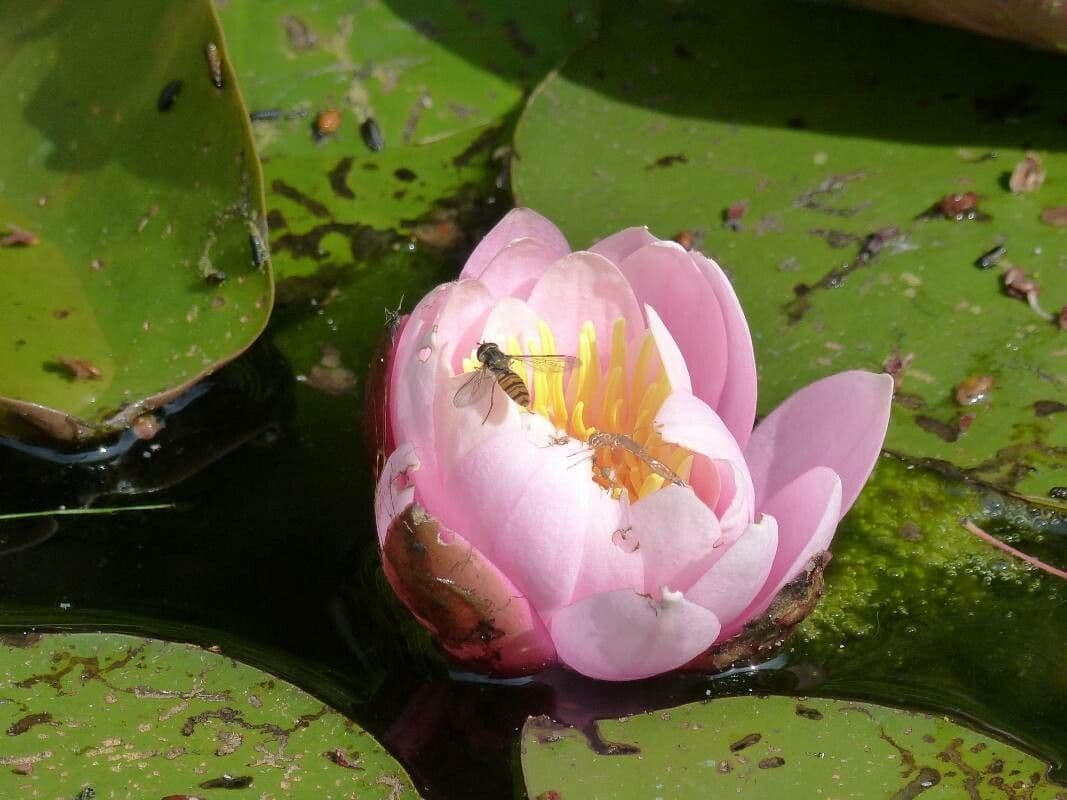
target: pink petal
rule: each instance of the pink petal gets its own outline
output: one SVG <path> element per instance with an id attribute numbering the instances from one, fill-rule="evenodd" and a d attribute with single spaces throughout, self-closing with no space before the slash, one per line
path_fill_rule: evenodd
<path id="1" fill-rule="evenodd" d="M 743 448 L 751 433 L 755 416 L 757 389 L 757 374 L 750 330 L 739 300 L 730 281 L 718 264 L 701 253 L 693 251 L 690 256 L 713 288 L 722 316 L 728 350 L 726 375 L 721 394 L 713 406 Z"/>
<path id="2" fill-rule="evenodd" d="M 778 549 L 765 585 L 738 621 L 742 623 L 763 612 L 784 585 L 803 570 L 807 562 L 814 554 L 828 549 L 840 517 L 842 494 L 842 482 L 834 471 L 826 467 L 817 467 L 800 476 L 781 489 L 764 504 L 763 511 L 778 520 Z"/>
<path id="3" fill-rule="evenodd" d="M 462 536 L 442 526 L 431 517 L 412 513 L 404 523 L 391 529 L 383 544 L 383 565 L 386 576 L 397 595 L 450 655 L 464 665 L 494 675 L 506 676 L 530 674 L 541 670 L 555 662 L 555 651 L 547 631 L 540 619 L 513 583 Z"/>
<path id="4" fill-rule="evenodd" d="M 570 248 L 564 236 L 554 224 L 539 214 L 529 209 L 520 207 L 512 210 L 486 234 L 468 259 L 459 278 L 476 278 L 482 275 L 490 263 L 503 249 L 516 240 L 525 238 L 537 240 L 556 255 L 548 263 L 563 257 L 570 252 Z"/>
<path id="5" fill-rule="evenodd" d="M 821 465 L 829 467 L 840 476 L 842 487 L 841 514 L 846 513 L 858 495 L 876 463 L 888 426 L 894 382 L 890 376 L 857 370 L 840 373 L 817 381 L 793 394 L 760 423 L 746 449 L 746 457 L 756 490 L 757 507 L 763 509 L 763 501 L 812 468 Z"/>
<path id="6" fill-rule="evenodd" d="M 531 309 L 545 320 L 552 330 L 559 352 L 563 354 L 577 353 L 578 334 L 585 321 L 593 321 L 600 351 L 605 354 L 610 348 L 612 328 L 616 318 L 625 318 L 628 336 L 644 330 L 645 324 L 643 316 L 627 280 L 612 263 L 603 257 L 589 252 L 575 252 L 558 261 L 546 271 L 531 293 L 527 302 Z"/>
<path id="7" fill-rule="evenodd" d="M 649 244 L 660 241 L 644 227 L 631 227 L 611 235 L 599 241 L 588 250 L 604 256 L 617 265 L 621 264 L 631 253 Z"/>
<path id="8" fill-rule="evenodd" d="M 672 392 L 657 413 L 655 425 L 664 441 L 675 443 L 718 462 L 729 462 L 730 470 L 719 468 L 721 491 L 717 507 L 721 514 L 720 520 L 740 532 L 752 520 L 754 492 L 742 452 L 732 434 L 714 411 L 705 402 L 688 392 L 680 390 Z M 728 521 L 727 510 L 732 512 Z"/>
<path id="9" fill-rule="evenodd" d="M 512 296 L 524 299 L 528 297 L 533 287 L 549 266 L 567 254 L 567 250 L 560 251 L 558 246 L 548 245 L 536 239 L 524 238 L 510 242 L 492 259 L 478 278 L 496 297 L 501 298 Z"/>
<path id="10" fill-rule="evenodd" d="M 563 608 L 553 616 L 549 628 L 560 660 L 577 672 L 600 680 L 635 680 L 667 672 L 683 665 L 709 647 L 719 633 L 720 623 L 712 612 L 684 598 L 680 592 L 653 599 L 629 590 L 620 590 L 594 596 Z"/>
<path id="11" fill-rule="evenodd" d="M 728 362 L 730 347 L 718 299 L 712 286 L 698 268 L 686 250 L 674 242 L 657 241 L 631 253 L 620 265 L 620 269 L 629 280 L 640 302 L 656 309 L 674 338 L 689 368 L 694 393 L 712 407 L 716 408 L 728 376 Z"/>
<path id="12" fill-rule="evenodd" d="M 415 493 L 414 483 L 409 474 L 419 469 L 419 461 L 410 443 L 402 443 L 389 457 L 384 467 L 376 489 L 375 498 L 375 509 L 376 523 L 380 546 L 384 544 L 385 538 L 393 519 L 414 501 Z"/>
<path id="13" fill-rule="evenodd" d="M 644 592 L 657 595 L 665 588 L 675 590 L 688 588 L 708 567 L 721 536 L 718 521 L 710 509 L 698 499 L 691 488 L 668 485 L 633 504 L 630 508 L 630 523 L 639 546 L 639 553 L 644 565 Z"/>
<path id="14" fill-rule="evenodd" d="M 591 596 L 622 588 L 638 590 L 643 586 L 644 562 L 634 533 L 629 504 L 624 496 L 617 503 L 611 514 L 615 519 L 614 528 L 609 535 L 602 534 L 587 536 L 582 556 L 582 563 L 572 596 L 568 602 L 573 603 Z M 587 475 L 583 471 L 582 480 Z"/>
<path id="15" fill-rule="evenodd" d="M 724 546 L 722 555 L 686 592 L 686 596 L 692 601 L 713 611 L 726 628 L 738 617 L 760 591 L 769 576 L 778 546 L 778 523 L 772 515 L 764 514 L 759 522 L 749 525 L 743 534 L 730 546 Z"/>
<path id="16" fill-rule="evenodd" d="M 507 340 L 512 337 L 518 340 L 521 352 L 525 352 L 527 341 L 538 341 L 540 337 L 538 326 L 541 318 L 520 298 L 506 298 L 497 302 L 485 321 L 479 341 L 497 343 L 502 349 L 507 350 Z"/>
<path id="17" fill-rule="evenodd" d="M 686 362 L 677 344 L 657 313 L 650 305 L 644 306 L 649 329 L 653 337 L 671 389 L 691 391 L 692 387 L 690 376 Z"/>
<path id="18" fill-rule="evenodd" d="M 744 466 L 730 460 L 715 460 L 714 466 L 718 474 L 721 490 L 718 501 L 714 508 L 722 530 L 724 544 L 729 544 L 742 534 L 753 521 L 755 513 L 754 494 Z"/>
<path id="19" fill-rule="evenodd" d="M 452 527 L 459 530 L 513 581 L 541 613 L 570 602 L 580 570 L 586 541 L 595 536 L 607 541 L 618 527 L 619 505 L 592 480 L 590 463 L 571 459 L 569 447 L 537 445 L 526 430 L 503 426 L 498 434 L 484 434 L 482 440 L 453 461 L 451 453 L 438 452 L 441 473 L 449 476 L 448 497 L 435 511 Z M 456 435 L 456 448 L 480 434 L 470 422 L 462 422 L 469 432 Z M 521 422 L 543 420 L 535 414 L 514 412 Z"/>

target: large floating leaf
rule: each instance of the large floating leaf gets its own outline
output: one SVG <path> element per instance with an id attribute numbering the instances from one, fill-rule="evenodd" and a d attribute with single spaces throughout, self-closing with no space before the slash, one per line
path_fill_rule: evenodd
<path id="1" fill-rule="evenodd" d="M 0 761 L 0 794 L 6 797 L 91 797 L 84 789 L 92 787 L 96 797 L 135 798 L 214 796 L 222 789 L 248 789 L 249 796 L 347 800 L 352 797 L 394 800 L 418 797 L 407 775 L 367 733 L 316 699 L 285 682 L 219 654 L 196 647 L 110 634 L 30 634 L 0 636 L 0 681 L 3 691 L 0 720 L 7 733 Z"/>
<path id="2" fill-rule="evenodd" d="M 1046 775 L 1049 766 L 1020 750 L 960 726 L 949 720 L 865 703 L 809 698 L 733 697 L 599 723 L 600 742 L 594 743 L 584 734 L 543 717 L 530 719 L 523 730 L 523 767 L 529 798 L 579 800 L 623 800 L 627 798 L 712 799 L 742 796 L 753 799 L 826 797 L 841 798 L 915 798 L 930 790 L 931 796 L 968 798 L 1025 797 L 1035 800 L 1059 800 L 1067 786 L 1050 782 Z"/>
<path id="3" fill-rule="evenodd" d="M 269 264 L 256 262 L 252 250 L 262 216 L 262 185 L 243 106 L 210 2 L 183 3 L 56 0 L 30 4 L 0 1 L 0 212 L 0 238 L 13 227 L 36 235 L 39 244 L 0 249 L 0 399 L 60 438 L 83 439 L 124 427 L 141 411 L 160 404 L 246 348 L 264 327 L 273 301 Z M 221 59 L 222 89 L 215 88 L 204 49 L 213 42 Z"/>
<path id="4" fill-rule="evenodd" d="M 665 238 L 685 229 L 731 272 L 752 326 L 761 373 L 761 413 L 813 378 L 851 367 L 879 370 L 896 348 L 915 359 L 906 371 L 887 446 L 910 456 L 948 461 L 983 480 L 1037 494 L 1067 482 L 1067 428 L 1062 401 L 1067 383 L 1066 334 L 1001 289 L 1001 266 L 980 271 L 974 261 L 997 243 L 1006 242 L 1008 260 L 1035 274 L 1042 290 L 1038 300 L 1052 313 L 1067 303 L 1066 230 L 1040 221 L 1043 208 L 1067 203 L 1067 129 L 1063 124 L 1067 60 L 1014 45 L 860 11 L 764 0 L 754 4 L 649 4 L 606 19 L 601 35 L 540 86 L 519 123 L 513 172 L 517 199 L 557 219 L 577 247 L 624 226 L 646 224 Z M 968 191 L 981 195 L 979 210 L 990 220 L 917 219 L 943 196 Z M 1030 194 L 1008 192 L 1007 177 L 1026 149 L 1038 150 L 1049 175 L 1042 188 Z M 995 379 L 988 403 L 963 409 L 955 401 L 955 386 L 972 374 Z M 736 220 L 736 233 L 722 224 L 734 203 Z"/>

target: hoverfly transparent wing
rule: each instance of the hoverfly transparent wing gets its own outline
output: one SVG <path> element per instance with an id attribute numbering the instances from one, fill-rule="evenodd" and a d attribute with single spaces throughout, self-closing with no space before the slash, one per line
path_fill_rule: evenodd
<path id="1" fill-rule="evenodd" d="M 463 408 L 473 405 L 483 398 L 495 386 L 496 380 L 487 368 L 482 367 L 475 371 L 471 375 L 458 389 L 453 400 L 453 405 L 457 408 Z"/>
<path id="2" fill-rule="evenodd" d="M 573 356 L 557 355 L 530 356 L 524 355 L 513 355 L 509 354 L 508 358 L 512 364 L 521 363 L 531 369 L 546 373 L 555 373 L 569 371 L 579 364 L 579 359 Z"/>

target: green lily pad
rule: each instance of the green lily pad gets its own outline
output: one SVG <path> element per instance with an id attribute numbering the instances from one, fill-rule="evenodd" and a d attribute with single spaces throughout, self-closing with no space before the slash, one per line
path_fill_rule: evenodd
<path id="1" fill-rule="evenodd" d="M 1043 309 L 1057 313 L 1067 302 L 1067 230 L 1041 221 L 1042 209 L 1067 203 L 1067 128 L 1063 124 L 1067 60 L 1014 45 L 861 11 L 764 0 L 709 9 L 701 3 L 649 4 L 608 16 L 599 37 L 541 84 L 519 122 L 513 176 L 517 200 L 554 218 L 578 247 L 625 226 L 646 224 L 662 238 L 684 231 L 731 272 L 752 326 L 760 372 L 760 411 L 765 414 L 795 389 L 821 376 L 854 367 L 878 370 L 896 353 L 914 358 L 904 371 L 887 447 L 909 457 L 946 463 L 979 480 L 1037 495 L 1067 482 L 1067 433 L 1062 400 L 1067 381 L 1067 339 L 1061 330 L 1002 289 L 1002 270 L 1009 261 L 1037 277 Z M 1043 186 L 1030 194 L 1009 192 L 1007 177 L 1028 149 L 1037 151 L 1048 174 Z M 923 214 L 948 194 L 977 192 L 980 219 L 925 218 Z M 993 378 L 986 402 L 961 407 L 955 388 L 969 376 Z M 1000 242 L 1008 248 L 1002 263 L 983 271 L 974 262 Z"/>
<path id="2" fill-rule="evenodd" d="M 364 731 L 332 709 L 288 683 L 216 653 L 192 646 L 114 634 L 8 634 L 0 638 L 0 681 L 3 685 L 0 720 L 7 734 L 0 765 L 0 791 L 4 796 L 91 797 L 85 790 L 91 786 L 97 797 L 136 797 L 141 798 L 215 796 L 220 789 L 251 789 L 257 798 L 377 798 L 393 800 L 418 796 L 403 769 Z"/>
<path id="3" fill-rule="evenodd" d="M 205 0 L 175 5 L 161 0 L 132 4 L 110 1 L 90 4 L 59 0 L 29 6 L 0 1 L 0 127 L 5 133 L 0 154 L 0 239 L 13 230 L 32 233 L 37 244 L 0 247 L 0 270 L 5 288 L 0 305 L 0 404 L 38 424 L 56 438 L 82 440 L 124 428 L 140 413 L 163 403 L 245 349 L 264 328 L 272 305 L 272 281 L 267 256 L 252 252 L 264 229 L 261 179 L 244 108 L 211 4 Z M 214 43 L 222 71 L 213 76 L 205 52 Z"/>
<path id="4" fill-rule="evenodd" d="M 749 798 L 818 797 L 860 797 L 915 798 L 930 789 L 931 796 L 971 798 L 1013 796 L 1052 800 L 1062 798 L 1067 787 L 1047 779 L 1048 765 L 1016 748 L 956 724 L 952 720 L 865 703 L 813 698 L 771 697 L 731 697 L 599 723 L 599 742 L 594 744 L 584 733 L 558 724 L 545 717 L 530 718 L 523 729 L 522 765 L 529 797 L 537 800 L 594 798 L 620 800 L 627 798 L 727 798 L 742 792 Z"/>
<path id="5" fill-rule="evenodd" d="M 493 130 L 519 108 L 524 93 L 592 31 L 594 3 L 557 0 L 532 6 L 518 2 L 483 4 L 463 10 L 415 0 L 357 5 L 337 0 L 296 8 L 282 0 L 233 0 L 220 10 L 254 123 L 257 143 L 266 173 L 273 232 L 289 243 L 292 237 L 326 225 L 357 245 L 351 229 L 404 230 L 480 175 L 480 151 L 493 148 L 502 138 Z M 278 259 L 279 275 L 302 274 L 287 257 Z M 323 125 L 319 113 L 334 113 L 331 124 Z M 314 255 L 320 242 L 316 238 L 309 250 Z M 295 259 L 308 253 L 290 251 Z"/>

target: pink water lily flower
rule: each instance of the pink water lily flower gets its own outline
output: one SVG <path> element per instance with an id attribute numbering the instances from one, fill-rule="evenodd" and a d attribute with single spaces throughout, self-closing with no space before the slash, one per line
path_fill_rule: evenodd
<path id="1" fill-rule="evenodd" d="M 607 680 L 639 679 L 691 665 L 741 632 L 829 542 L 872 470 L 887 429 L 893 383 L 888 375 L 850 370 L 800 389 L 754 428 L 756 370 L 749 327 L 729 280 L 714 260 L 631 227 L 575 253 L 555 225 L 529 209 L 515 209 L 478 244 L 457 281 L 437 287 L 404 320 L 391 345 L 381 437 L 384 459 L 376 495 L 376 516 L 385 573 L 398 596 L 454 660 L 471 669 L 500 676 L 529 674 L 559 662 L 584 675 Z M 457 404 L 455 395 L 481 364 L 475 356 L 479 343 L 495 343 L 506 355 L 568 355 L 577 361 L 548 370 L 517 359 L 511 363 L 532 397 L 524 408 L 495 384 L 476 402 Z M 627 439 L 593 439 L 596 433 L 620 434 Z"/>

